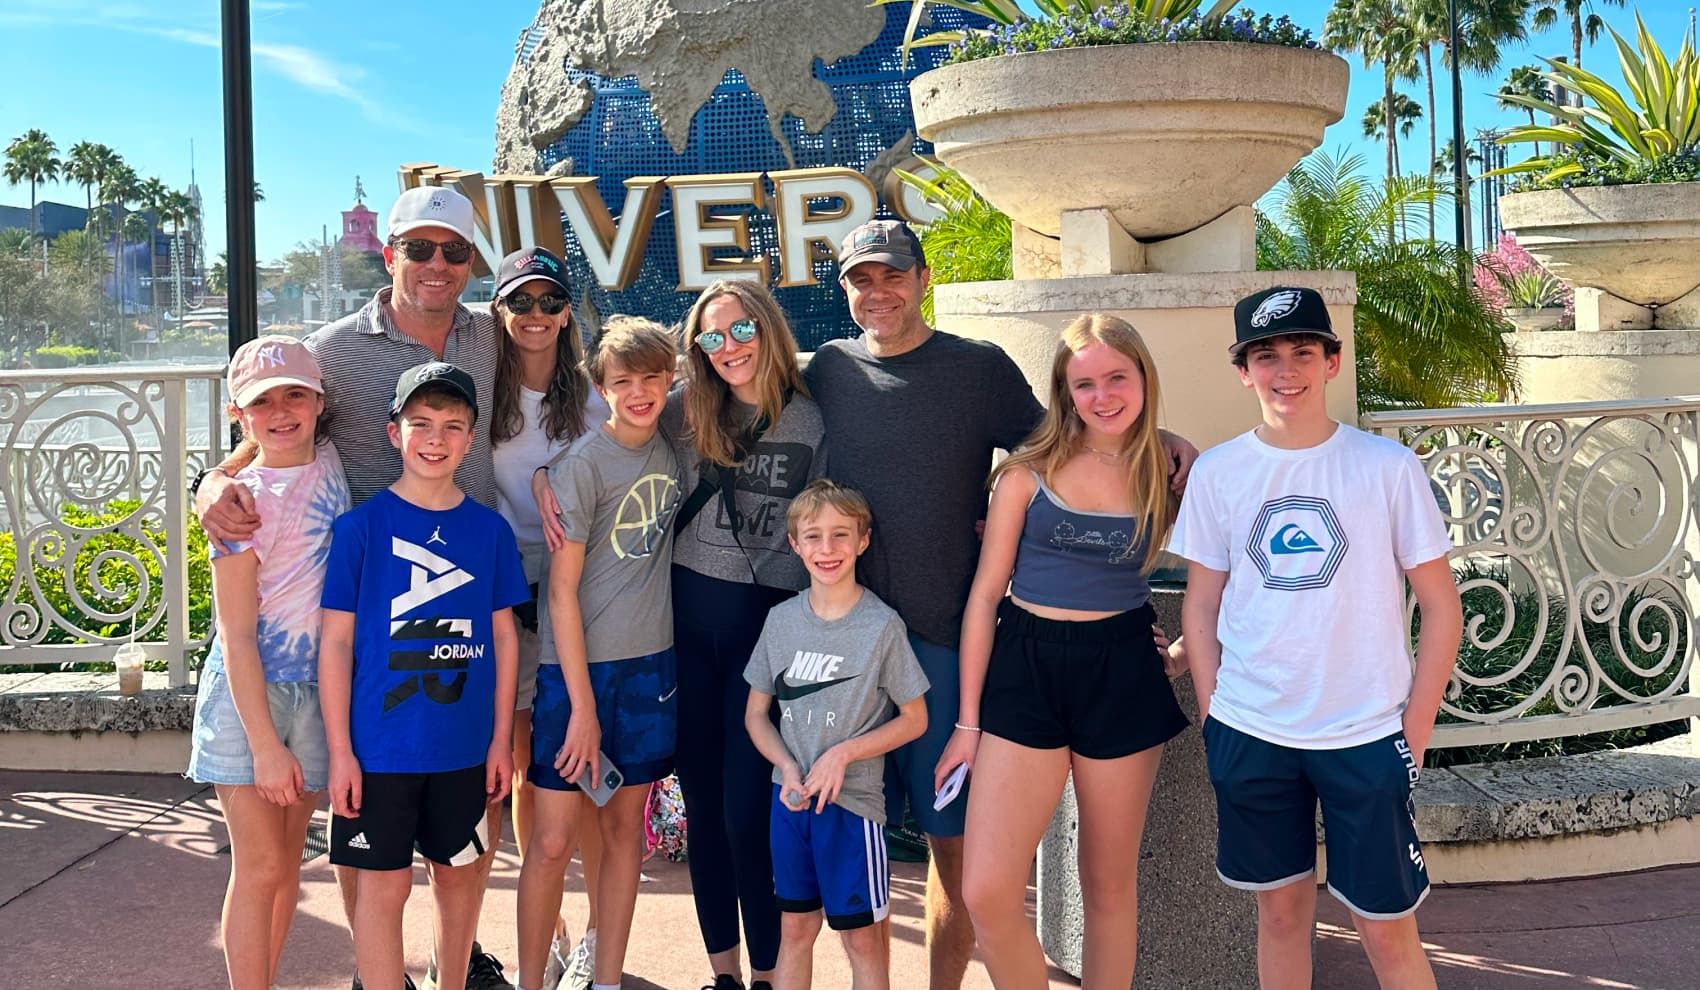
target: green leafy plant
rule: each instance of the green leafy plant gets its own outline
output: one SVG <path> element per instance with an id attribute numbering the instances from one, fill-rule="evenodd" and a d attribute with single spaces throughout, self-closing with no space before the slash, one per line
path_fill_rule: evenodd
<path id="1" fill-rule="evenodd" d="M 923 315 L 930 324 L 934 319 L 932 285 L 976 281 L 1003 280 L 1013 277 L 1011 220 L 971 188 L 959 173 L 935 160 L 925 160 L 933 175 L 927 177 L 897 169 L 900 179 L 921 193 L 943 216 L 922 226 L 919 233 L 932 275 L 929 289 L 922 302 Z"/>
<path id="2" fill-rule="evenodd" d="M 1545 271 L 1526 271 L 1501 277 L 1501 284 L 1504 288 L 1507 305 L 1514 308 L 1530 308 L 1534 309 L 1561 306 L 1566 288 L 1565 283 Z"/>
<path id="3" fill-rule="evenodd" d="M 146 573 L 148 592 L 134 614 L 145 616 L 158 613 L 165 586 L 158 559 L 167 552 L 166 532 L 158 526 L 142 523 L 139 537 L 123 530 L 95 534 L 82 544 L 70 564 L 37 556 L 29 562 L 42 595 L 34 601 L 44 614 L 60 614 L 76 622 L 83 614 L 65 580 L 68 571 L 78 596 L 92 607 L 110 613 L 128 612 L 141 595 L 142 581 L 116 554 L 130 555 L 140 561 Z M 211 574 L 206 536 L 192 516 L 187 518 L 186 525 L 189 583 L 189 637 L 196 640 L 209 635 L 212 618 Z M 95 529 L 117 525 L 135 514 L 141 503 L 133 500 L 113 500 L 98 512 L 67 505 L 60 511 L 63 523 L 81 529 Z M 12 590 L 19 558 L 13 532 L 0 532 L 0 588 Z M 89 640 L 51 624 L 42 641 L 46 644 L 79 644 Z M 88 629 L 90 633 L 105 637 L 123 636 L 130 628 L 123 622 Z M 164 619 L 143 638 L 157 641 L 170 633 Z M 33 593 L 27 578 L 17 582 L 19 596 L 29 600 Z M 111 665 L 74 664 L 70 669 L 109 669 Z M 39 671 L 40 667 L 18 667 L 11 670 L 0 665 L 0 672 Z"/>
<path id="4" fill-rule="evenodd" d="M 1511 328 L 1503 314 L 1480 298 L 1469 275 L 1469 257 L 1460 255 L 1452 244 L 1425 239 L 1400 240 L 1391 230 L 1399 217 L 1412 208 L 1449 198 L 1447 190 L 1428 177 L 1407 176 L 1381 182 L 1363 177 L 1364 159 L 1316 153 L 1297 164 L 1270 195 L 1270 210 L 1257 215 L 1258 268 L 1285 271 L 1345 270 L 1357 273 L 1358 300 L 1353 314 L 1359 408 L 1448 407 L 1493 397 L 1504 399 L 1516 390 L 1514 362 L 1503 333 Z"/>
<path id="5" fill-rule="evenodd" d="M 951 45 L 950 62 L 1056 48 L 1146 42 L 1212 40 L 1283 44 L 1299 47 L 1316 47 L 1309 34 L 1286 18 L 1260 18 L 1248 9 L 1230 17 L 1236 0 L 1216 0 L 1205 10 L 1203 0 L 1072 0 L 1032 0 L 1039 16 L 1031 18 L 1015 0 L 874 0 L 875 4 L 912 3 L 902 47 L 904 66 L 912 49 Z M 933 4 L 942 4 L 988 19 L 996 28 L 942 31 L 918 37 L 924 12 Z"/>
<path id="6" fill-rule="evenodd" d="M 1637 13 L 1635 48 L 1614 30 L 1610 32 L 1617 46 L 1626 92 L 1621 92 L 1597 75 L 1574 65 L 1543 58 L 1549 70 L 1541 75 L 1554 87 L 1580 94 L 1590 105 L 1572 107 L 1549 98 L 1504 93 L 1500 101 L 1554 116 L 1560 123 L 1518 125 L 1499 140 L 1501 144 L 1553 142 L 1553 151 L 1485 174 L 1489 176 L 1532 173 L 1538 187 L 1618 184 L 1629 174 L 1648 176 L 1637 181 L 1693 181 L 1700 172 L 1700 57 L 1686 37 L 1674 62 L 1668 59 Z M 1661 164 L 1667 166 L 1668 178 L 1658 179 Z"/>

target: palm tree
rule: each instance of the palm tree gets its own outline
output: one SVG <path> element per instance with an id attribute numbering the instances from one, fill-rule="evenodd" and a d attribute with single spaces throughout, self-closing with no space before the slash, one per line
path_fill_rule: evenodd
<path id="1" fill-rule="evenodd" d="M 1451 180 L 1454 166 L 1454 142 L 1450 137 L 1443 148 L 1433 160 L 1431 173 L 1439 184 L 1444 185 Z M 1482 161 L 1481 153 L 1472 146 L 1467 145 L 1464 157 L 1467 175 L 1471 174 L 1473 166 L 1479 166 Z"/>
<path id="2" fill-rule="evenodd" d="M 87 224 L 87 219 L 93 216 L 93 191 L 98 184 L 97 165 L 98 149 L 103 147 L 92 142 L 82 141 L 71 146 L 64 161 L 62 173 L 65 178 L 85 187 L 85 228 Z"/>
<path id="3" fill-rule="evenodd" d="M 1604 19 L 1594 12 L 1595 0 L 1533 0 L 1535 11 L 1533 25 L 1536 30 L 1545 31 L 1557 24 L 1560 16 L 1569 21 L 1572 45 L 1572 64 L 1581 68 L 1584 37 L 1588 45 L 1592 45 L 1606 27 Z M 1621 7 L 1625 5 L 1624 0 L 1597 0 L 1600 5 Z M 1575 106 L 1582 107 L 1582 96 L 1578 92 L 1573 98 Z"/>
<path id="4" fill-rule="evenodd" d="M 29 231 L 15 228 L 0 229 L 0 258 L 14 258 L 27 256 L 30 248 L 31 235 Z"/>
<path id="5" fill-rule="evenodd" d="M 150 309 L 157 309 L 157 291 L 155 287 L 155 248 L 158 236 L 158 226 L 163 217 L 161 213 L 165 199 L 170 191 L 162 181 L 156 177 L 151 177 L 140 182 L 137 198 L 140 206 L 149 213 L 151 228 L 146 250 L 150 291 L 149 297 Z"/>
<path id="6" fill-rule="evenodd" d="M 184 191 L 173 190 L 166 194 L 160 206 L 161 219 L 172 222 L 173 254 L 173 275 L 175 286 L 174 304 L 178 319 L 182 319 L 184 307 L 183 280 L 183 271 L 185 259 L 182 237 L 183 227 L 187 224 L 193 224 L 198 218 L 198 212 L 191 197 Z"/>
<path id="7" fill-rule="evenodd" d="M 1337 0 L 1325 19 L 1322 44 L 1332 50 L 1359 53 L 1365 67 L 1380 63 L 1383 69 L 1383 119 L 1397 120 L 1394 85 L 1397 79 L 1414 80 L 1417 76 L 1417 43 L 1412 21 L 1406 14 L 1401 0 Z M 1398 174 L 1396 128 L 1389 127 L 1385 129 L 1387 175 L 1390 180 Z M 1389 217 L 1388 237 L 1393 235 L 1393 217 Z"/>
<path id="8" fill-rule="evenodd" d="M 1458 0 L 1461 68 L 1485 73 L 1494 71 L 1498 64 L 1504 42 L 1527 40 L 1526 21 L 1530 0 Z M 1430 109 L 1436 108 L 1432 52 L 1435 45 L 1441 49 L 1444 67 L 1451 66 L 1449 8 L 1447 0 L 1410 0 L 1408 7 L 1422 58 Z M 1431 114 L 1429 121 L 1429 155 L 1436 158 L 1438 114 Z M 1433 202 L 1429 204 L 1430 231 L 1434 228 Z"/>
<path id="9" fill-rule="evenodd" d="M 140 181 L 134 169 L 120 159 L 107 175 L 102 199 L 113 207 L 115 224 L 113 246 L 117 305 L 120 315 L 120 329 L 126 310 L 125 303 L 124 240 L 123 231 L 129 219 L 129 205 L 139 197 Z"/>
<path id="10" fill-rule="evenodd" d="M 265 201 L 266 198 L 260 182 L 256 180 L 253 184 L 253 197 L 256 204 Z"/>
<path id="11" fill-rule="evenodd" d="M 216 294 L 222 294 L 227 291 L 228 251 L 221 251 L 217 260 L 209 268 L 206 283 L 209 290 Z"/>
<path id="12" fill-rule="evenodd" d="M 1383 184 L 1362 177 L 1363 159 L 1356 156 L 1340 159 L 1319 152 L 1298 163 L 1272 194 L 1272 210 L 1257 220 L 1258 266 L 1266 270 L 1349 270 L 1358 273 L 1358 296 L 1354 316 L 1359 402 L 1365 408 L 1453 406 L 1492 395 L 1507 400 L 1516 389 L 1514 362 L 1500 331 L 1508 328 L 1502 315 L 1490 308 L 1458 274 L 1462 258 L 1452 244 L 1426 239 L 1402 240 L 1386 235 L 1387 226 L 1411 205 L 1448 195 L 1433 180 L 1418 176 L 1398 177 Z"/>
<path id="13" fill-rule="evenodd" d="M 1423 106 L 1403 94 L 1394 93 L 1392 105 L 1392 122 L 1400 138 L 1409 138 L 1416 121 L 1424 116 Z M 1385 105 L 1379 101 L 1371 104 L 1366 110 L 1362 122 L 1364 136 L 1379 140 L 1385 136 L 1387 115 Z M 1395 174 L 1400 174 L 1399 155 L 1395 144 Z"/>
<path id="14" fill-rule="evenodd" d="M 1518 109 L 1519 105 L 1504 99 L 1509 96 L 1519 96 L 1535 100 L 1550 102 L 1553 98 L 1552 90 L 1541 69 L 1530 64 L 1512 68 L 1505 82 L 1497 92 L 1499 106 L 1506 109 Z M 1535 111 L 1529 106 L 1520 106 L 1528 115 L 1531 127 L 1536 124 Z M 1538 158 L 1542 152 L 1538 140 L 1534 145 L 1534 155 Z"/>
<path id="15" fill-rule="evenodd" d="M 40 237 L 39 220 L 36 213 L 38 187 L 41 183 L 57 181 L 63 167 L 62 161 L 56 156 L 57 146 L 46 133 L 38 129 L 31 129 L 24 134 L 12 140 L 5 150 L 6 161 L 0 169 L 9 185 L 16 186 L 28 181 L 30 188 L 31 231 L 32 239 Z"/>

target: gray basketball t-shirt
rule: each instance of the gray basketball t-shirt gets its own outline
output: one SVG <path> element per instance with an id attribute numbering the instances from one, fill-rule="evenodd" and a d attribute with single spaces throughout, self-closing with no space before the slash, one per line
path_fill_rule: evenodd
<path id="1" fill-rule="evenodd" d="M 745 679 L 755 690 L 775 696 L 781 709 L 780 733 L 805 778 L 816 760 L 832 746 L 876 728 L 894 716 L 894 706 L 910 702 L 927 692 L 929 684 L 909 644 L 906 630 L 898 614 L 864 587 L 861 598 L 848 614 L 832 622 L 819 618 L 810 607 L 806 591 L 772 608 L 745 672 Z M 837 803 L 845 809 L 880 824 L 885 824 L 884 757 L 861 760 L 848 766 Z M 773 782 L 782 783 L 782 772 L 775 767 Z"/>
<path id="2" fill-rule="evenodd" d="M 658 433 L 640 447 L 626 447 L 599 425 L 578 438 L 549 464 L 549 481 L 561 508 L 561 520 L 568 540 L 585 543 L 585 560 L 578 593 L 589 663 L 635 658 L 669 649 L 673 642 L 670 584 L 672 538 L 669 529 L 680 501 L 677 462 L 668 443 Z M 558 664 L 547 594 L 540 594 L 539 623 L 540 654 L 542 663 Z"/>

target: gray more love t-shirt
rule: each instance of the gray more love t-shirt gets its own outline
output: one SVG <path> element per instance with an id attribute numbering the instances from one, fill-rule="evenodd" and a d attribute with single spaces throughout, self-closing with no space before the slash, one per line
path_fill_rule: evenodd
<path id="1" fill-rule="evenodd" d="M 560 518 L 568 540 L 585 543 L 585 559 L 578 590 L 588 663 L 636 658 L 665 650 L 673 645 L 670 585 L 671 524 L 680 502 L 678 464 L 668 443 L 657 433 L 639 448 L 626 447 L 598 425 L 577 439 L 549 465 L 549 481 L 560 506 Z M 558 665 L 547 593 L 539 592 L 540 662 Z"/>
<path id="2" fill-rule="evenodd" d="M 811 608 L 806 591 L 772 608 L 745 672 L 745 680 L 756 690 L 775 696 L 781 710 L 780 733 L 789 754 L 798 762 L 804 779 L 818 758 L 834 745 L 877 728 L 895 715 L 894 707 L 921 697 L 930 686 L 909 644 L 905 627 L 896 612 L 865 587 L 860 599 L 847 615 L 832 621 L 822 620 Z M 884 756 L 849 764 L 837 803 L 853 813 L 882 825 L 886 822 L 884 791 Z M 772 781 L 783 784 L 783 773 L 775 767 Z"/>

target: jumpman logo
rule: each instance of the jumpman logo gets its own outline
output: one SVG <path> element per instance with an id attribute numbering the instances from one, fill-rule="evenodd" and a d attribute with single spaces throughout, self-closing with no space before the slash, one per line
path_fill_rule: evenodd
<path id="1" fill-rule="evenodd" d="M 440 536 L 440 526 L 433 529 L 433 533 L 426 543 L 427 546 L 433 543 L 439 543 L 447 547 L 447 542 Z"/>

